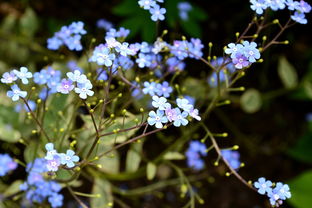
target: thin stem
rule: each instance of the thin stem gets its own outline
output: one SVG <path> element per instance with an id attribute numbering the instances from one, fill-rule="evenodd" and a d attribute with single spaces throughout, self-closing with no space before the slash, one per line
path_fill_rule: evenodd
<path id="1" fill-rule="evenodd" d="M 41 131 L 44 135 L 48 141 L 49 142 L 51 142 L 51 140 L 44 129 L 42 125 L 34 113 L 31 109 L 27 101 L 23 98 L 21 98 L 24 102 L 28 110 L 31 114 L 37 124 L 40 128 Z"/>
<path id="2" fill-rule="evenodd" d="M 70 193 L 79 204 L 82 208 L 88 208 L 88 206 L 83 203 L 76 195 L 69 185 L 67 184 L 66 186 Z"/>
<path id="3" fill-rule="evenodd" d="M 252 187 L 249 183 L 238 174 L 236 170 L 233 169 L 226 159 L 223 158 L 221 151 L 213 135 L 207 127 L 202 123 L 202 126 L 209 135 L 209 136 L 214 147 L 216 151 L 220 158 L 222 158 L 222 159 L 226 166 L 230 169 L 231 173 L 233 173 L 235 177 L 252 190 L 257 191 L 257 190 Z"/>

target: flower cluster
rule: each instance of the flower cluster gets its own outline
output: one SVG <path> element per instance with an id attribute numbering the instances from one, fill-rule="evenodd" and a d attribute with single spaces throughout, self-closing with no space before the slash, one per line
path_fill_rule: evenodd
<path id="1" fill-rule="evenodd" d="M 250 66 L 252 63 L 256 62 L 256 60 L 260 58 L 260 53 L 258 49 L 257 48 L 257 44 L 254 42 L 243 41 L 242 44 L 238 43 L 240 44 L 231 43 L 227 45 L 229 46 L 225 49 L 225 53 L 229 55 L 230 55 L 233 65 L 234 63 L 235 68 L 240 69 Z"/>
<path id="2" fill-rule="evenodd" d="M 191 41 L 181 40 L 176 40 L 174 41 L 172 46 L 170 46 L 170 52 L 174 55 L 180 60 L 183 60 L 188 57 L 198 59 L 203 56 L 202 50 L 204 47 L 204 45 L 202 44 L 200 39 L 196 38 L 191 38 Z"/>
<path id="3" fill-rule="evenodd" d="M 199 157 L 204 156 L 208 155 L 207 154 L 207 148 L 205 144 L 198 141 L 191 141 L 187 150 L 185 154 L 187 158 L 187 165 L 190 167 L 195 169 L 196 170 L 202 170 L 204 167 L 204 161 Z"/>
<path id="4" fill-rule="evenodd" d="M 144 10 L 149 10 L 149 11 L 151 15 L 151 19 L 156 22 L 156 21 L 161 20 L 162 22 L 165 18 L 164 14 L 166 13 L 166 9 L 165 8 L 161 8 L 157 3 L 158 2 L 162 3 L 165 1 L 163 0 L 139 0 L 138 3 Z"/>
<path id="5" fill-rule="evenodd" d="M 46 165 L 47 170 L 49 171 L 56 172 L 58 169 L 60 165 L 64 165 L 68 168 L 72 168 L 75 167 L 75 163 L 78 162 L 79 162 L 79 158 L 75 153 L 73 150 L 67 150 L 66 153 L 58 153 L 54 148 L 54 144 L 52 143 L 48 143 L 44 146 L 47 151 L 45 158 L 47 162 Z"/>
<path id="6" fill-rule="evenodd" d="M 20 185 L 20 190 L 26 192 L 25 196 L 28 201 L 34 203 L 42 203 L 46 200 L 49 202 L 52 208 L 62 207 L 63 203 L 63 195 L 59 193 L 62 189 L 61 185 L 54 181 L 48 181 L 44 179 L 43 173 L 47 172 L 47 160 L 40 158 L 36 158 L 33 163 L 27 164 L 26 170 L 28 173 L 27 181 Z"/>
<path id="7" fill-rule="evenodd" d="M 290 0 L 278 0 L 280 1 L 274 0 L 250 0 L 251 5 L 251 9 L 255 11 L 256 13 L 260 15 L 268 8 L 272 9 L 273 11 L 282 10 L 286 8 L 287 5 L 288 10 L 293 11 L 295 11 L 293 15 L 291 15 L 291 19 L 301 24 L 307 24 L 307 20 L 305 17 L 305 13 L 309 13 L 311 10 L 311 6 L 306 2 L 302 0 L 298 1 Z"/>
<path id="8" fill-rule="evenodd" d="M 289 186 L 286 184 L 280 183 L 282 182 L 273 183 L 269 180 L 267 180 L 263 177 L 262 177 L 257 180 L 259 181 L 254 182 L 254 186 L 257 190 L 259 194 L 263 195 L 267 195 L 269 197 L 270 203 L 272 206 L 279 207 L 284 202 L 282 201 L 288 199 L 286 198 L 291 198 L 291 195 Z"/>
<path id="9" fill-rule="evenodd" d="M 57 85 L 57 91 L 63 94 L 67 94 L 74 89 L 74 91 L 78 94 L 81 99 L 87 99 L 87 96 L 92 96 L 94 95 L 94 91 L 92 91 L 92 88 L 93 86 L 91 82 L 86 76 L 87 75 L 81 74 L 82 73 L 78 70 L 73 71 L 75 72 L 67 72 L 66 74 L 68 78 L 69 79 L 62 79 L 61 83 Z M 74 83 L 77 83 L 76 87 L 72 84 Z"/>
<path id="10" fill-rule="evenodd" d="M 148 82 L 147 81 L 142 84 L 144 85 L 143 92 L 145 94 L 149 94 L 150 96 L 159 95 L 157 96 L 162 96 L 166 98 L 170 97 L 170 93 L 171 94 L 173 90 L 172 88 L 167 81 L 162 82 L 164 83 Z"/>
<path id="11" fill-rule="evenodd" d="M 172 108 L 171 104 L 166 101 L 168 100 L 164 97 L 152 96 L 153 101 L 152 103 L 153 107 L 157 108 L 156 113 L 155 111 L 151 111 L 149 112 L 149 116 L 147 120 L 148 124 L 152 126 L 155 125 L 156 128 L 163 128 L 163 124 L 165 124 L 169 122 L 173 122 L 173 125 L 177 127 L 184 126 L 186 126 L 189 122 L 187 119 L 188 115 L 189 116 L 196 119 L 197 120 L 201 120 L 201 117 L 198 115 L 199 113 L 198 109 L 194 109 L 194 105 L 190 104 L 188 100 L 184 98 L 180 98 L 176 99 L 176 103 L 178 107 L 174 108 Z"/>
<path id="12" fill-rule="evenodd" d="M 179 11 L 179 15 L 182 20 L 187 21 L 189 19 L 188 12 L 192 10 L 192 7 L 190 3 L 188 2 L 179 2 L 177 6 Z"/>
<path id="13" fill-rule="evenodd" d="M 5 72 L 2 77 L 1 80 L 2 83 L 7 84 L 14 84 L 11 86 L 11 90 L 10 90 L 7 92 L 7 96 L 11 98 L 13 101 L 17 101 L 21 96 L 21 98 L 25 98 L 27 96 L 27 92 L 26 91 L 22 91 L 15 82 L 19 80 L 24 84 L 28 84 L 29 83 L 28 79 L 33 77 L 32 73 L 28 71 L 29 70 L 25 67 L 21 67 L 19 71 L 15 69 L 9 72 Z"/>
<path id="14" fill-rule="evenodd" d="M 226 150 L 221 150 L 221 154 L 224 160 L 225 160 L 229 163 L 230 167 L 234 169 L 234 170 L 238 170 L 240 168 L 241 164 L 240 159 L 239 161 L 240 156 L 239 152 L 234 150 L 230 150 L 224 149 Z"/>
<path id="15" fill-rule="evenodd" d="M 83 27 L 84 27 L 84 23 L 80 21 L 76 22 L 72 22 L 69 26 L 63 26 L 60 31 L 56 32 L 53 37 L 48 39 L 47 42 L 47 48 L 51 50 L 57 50 L 63 45 L 65 45 L 71 50 L 81 51 L 82 49 L 81 40 L 81 36 L 86 34 L 86 32 Z"/>
<path id="16" fill-rule="evenodd" d="M 0 154 L 0 176 L 4 176 L 5 175 L 10 171 L 15 170 L 17 167 L 17 163 L 15 162 L 14 161 L 8 154 Z"/>
<path id="17" fill-rule="evenodd" d="M 233 63 L 228 59 L 226 59 L 222 57 L 218 57 L 218 58 L 212 61 L 211 64 L 213 66 L 217 69 L 221 68 L 219 67 L 223 67 L 223 68 L 219 73 L 219 78 L 221 83 L 225 81 L 228 75 L 235 72 L 235 67 Z M 211 87 L 217 87 L 217 79 L 218 79 L 216 70 L 215 72 L 214 70 L 211 75 L 211 76 L 208 77 L 208 80 L 207 80 Z M 226 66 L 223 66 L 224 65 Z"/>

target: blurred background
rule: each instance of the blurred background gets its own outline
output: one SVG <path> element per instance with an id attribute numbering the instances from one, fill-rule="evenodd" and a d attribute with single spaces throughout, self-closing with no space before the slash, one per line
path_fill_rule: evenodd
<path id="1" fill-rule="evenodd" d="M 284 33 L 280 40 L 289 40 L 290 45 L 274 45 L 262 55 L 265 63 L 253 65 L 247 72 L 246 76 L 235 85 L 244 86 L 247 90 L 242 94 L 253 101 L 240 98 L 242 93 L 232 93 L 229 98 L 232 104 L 214 111 L 207 123 L 214 132 L 228 132 L 230 137 L 221 142 L 222 146 L 228 146 L 236 144 L 240 146 L 241 161 L 247 165 L 238 172 L 247 180 L 254 180 L 264 175 L 267 179 L 289 183 L 293 196 L 283 207 L 306 208 L 312 207 L 312 74 L 312 52 L 311 23 L 305 25 L 296 25 Z M 116 27 L 122 26 L 131 30 L 131 34 L 128 40 L 132 42 L 145 40 L 151 43 L 166 28 L 169 32 L 167 40 L 181 39 L 182 35 L 201 38 L 206 47 L 206 55 L 209 41 L 214 44 L 213 55 L 222 56 L 224 46 L 235 40 L 235 33 L 243 31 L 255 15 L 249 6 L 249 1 L 228 0 L 216 1 L 193 0 L 188 2 L 192 5 L 187 20 L 182 20 L 177 6 L 180 0 L 164 0 L 167 11 L 166 20 L 157 25 L 151 21 L 149 13 L 139 8 L 136 0 L 90 0 L 86 1 L 68 0 L 41 1 L 37 0 L 0 0 L 0 72 L 2 73 L 13 68 L 25 65 L 39 69 L 52 62 L 49 58 L 57 55 L 46 49 L 46 40 L 63 26 L 79 20 L 85 23 L 88 34 L 83 44 L 88 46 L 94 37 L 101 42 L 106 31 L 97 27 L 97 20 L 104 19 L 111 22 Z M 198 191 L 207 204 L 201 207 L 225 208 L 230 207 L 270 207 L 265 198 L 247 188 L 234 177 L 224 177 L 226 169 L 223 165 L 216 167 L 212 165 L 216 156 L 212 154 L 205 159 L 210 177 L 202 180 L 196 186 Z M 157 193 L 132 197 L 119 196 L 131 207 L 155 208 L 160 207 L 183 207 L 183 201 L 179 197 L 176 188 L 170 186 Z M 192 60 L 187 62 L 186 69 L 188 76 L 186 80 L 178 80 L 186 83 L 191 95 L 200 98 L 205 91 L 206 80 L 211 72 L 200 62 Z M 137 187 L 148 182 L 138 178 L 129 182 L 116 181 L 116 184 L 130 188 Z M 271 15 L 272 20 L 278 17 L 282 24 L 288 20 L 290 14 L 284 10 Z M 6 113 L 0 111 L 0 130 L 5 132 Z M 11 144 L 1 143 L 1 150 L 16 151 Z M 278 32 L 278 27 L 272 26 L 267 30 L 269 38 Z M 80 53 L 70 54 L 61 50 L 61 54 L 80 57 Z M 154 142 L 147 142 L 147 149 L 155 146 Z M 307 16 L 309 23 L 312 15 Z M 185 166 L 184 162 L 179 162 L 181 166 Z M 195 140 L 201 135 L 194 135 Z M 14 174 L 17 178 L 22 176 Z M 4 96 L 3 90 L 0 96 Z"/>

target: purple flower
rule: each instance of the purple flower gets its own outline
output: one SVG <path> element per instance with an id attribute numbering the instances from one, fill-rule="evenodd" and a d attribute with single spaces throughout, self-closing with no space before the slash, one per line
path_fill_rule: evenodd
<path id="1" fill-rule="evenodd" d="M 245 55 L 241 54 L 242 53 L 237 53 L 233 59 L 232 60 L 233 63 L 237 69 L 241 69 L 250 65 L 250 63 Z"/>
<path id="2" fill-rule="evenodd" d="M 17 163 L 15 162 L 14 161 L 8 154 L 0 154 L 0 176 L 4 176 L 5 175 L 10 171 L 15 170 L 17 167 Z"/>
<path id="3" fill-rule="evenodd" d="M 56 172 L 61 163 L 60 162 L 61 160 L 59 155 L 58 154 L 54 154 L 56 155 L 53 155 L 53 159 L 49 160 L 47 160 L 47 162 L 46 166 L 48 171 Z"/>
<path id="4" fill-rule="evenodd" d="M 61 82 L 57 87 L 57 91 L 63 94 L 70 94 L 68 93 L 74 89 L 74 85 L 71 83 L 74 83 L 70 80 L 64 79 L 63 78 Z"/>
<path id="5" fill-rule="evenodd" d="M 14 72 L 5 72 L 2 76 L 1 81 L 2 83 L 7 84 L 13 83 L 13 82 L 17 80 L 17 77 Z"/>
<path id="6" fill-rule="evenodd" d="M 178 115 L 176 110 L 175 109 L 167 108 L 165 111 L 166 116 L 169 122 L 171 122 L 175 120 L 176 120 Z"/>

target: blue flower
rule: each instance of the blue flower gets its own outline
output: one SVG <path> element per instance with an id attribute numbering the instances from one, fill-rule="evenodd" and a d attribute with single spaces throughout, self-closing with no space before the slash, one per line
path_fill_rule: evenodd
<path id="1" fill-rule="evenodd" d="M 186 118 L 188 115 L 189 114 L 185 111 L 184 110 L 181 114 L 181 110 L 178 108 L 173 109 L 176 111 L 176 116 L 173 121 L 173 125 L 176 127 L 180 127 L 181 125 L 185 126 L 189 123 L 187 119 Z"/>
<path id="2" fill-rule="evenodd" d="M 123 56 L 133 55 L 132 49 L 131 51 L 128 47 L 129 45 L 130 44 L 125 42 L 116 47 L 116 51 L 118 52 Z"/>
<path id="3" fill-rule="evenodd" d="M 171 94 L 173 90 L 172 88 L 167 81 L 164 81 L 162 84 L 158 83 L 156 87 L 157 87 L 158 90 L 157 95 L 159 96 L 163 96 L 167 98 L 170 97 L 170 92 Z"/>
<path id="4" fill-rule="evenodd" d="M 81 36 L 79 35 L 75 35 L 71 36 L 65 39 L 64 42 L 69 49 L 72 50 L 81 51 L 83 47 L 82 48 L 81 41 Z"/>
<path id="5" fill-rule="evenodd" d="M 21 78 L 21 80 L 23 84 L 27 84 L 29 83 L 28 79 L 33 77 L 32 73 L 27 71 L 29 70 L 25 67 L 21 67 L 20 70 L 21 71 L 15 70 L 13 70 L 13 72 L 20 80 Z"/>
<path id="6" fill-rule="evenodd" d="M 199 110 L 198 109 L 194 109 L 192 108 L 189 113 L 190 116 L 195 119 L 199 121 L 201 120 L 201 117 L 199 115 Z"/>
<path id="7" fill-rule="evenodd" d="M 150 14 L 152 14 L 151 19 L 156 22 L 156 21 L 161 20 L 162 22 L 165 18 L 164 14 L 166 13 L 166 9 L 164 8 L 160 8 L 160 6 L 159 5 L 155 5 L 155 6 L 149 9 Z"/>
<path id="8" fill-rule="evenodd" d="M 66 74 L 70 81 L 71 80 L 73 82 L 82 83 L 82 84 L 88 81 L 87 77 L 85 76 L 87 75 L 81 74 L 82 73 L 78 70 L 73 71 L 75 72 L 67 72 Z"/>
<path id="9" fill-rule="evenodd" d="M 72 32 L 73 33 L 75 34 L 79 34 L 83 35 L 87 33 L 85 29 L 84 31 L 84 23 L 80 21 L 76 22 L 72 22 L 69 26 L 69 28 Z"/>
<path id="10" fill-rule="evenodd" d="M 17 80 L 17 78 L 14 72 L 5 72 L 2 76 L 1 81 L 2 83 L 7 84 L 13 83 L 13 82 Z"/>
<path id="11" fill-rule="evenodd" d="M 10 171 L 15 170 L 17 167 L 17 163 L 15 162 L 14 161 L 8 154 L 0 154 L 0 176 L 4 176 L 5 175 Z"/>
<path id="12" fill-rule="evenodd" d="M 141 7 L 146 10 L 148 10 L 156 5 L 156 4 L 155 0 L 139 0 L 138 3 L 140 6 Z"/>
<path id="13" fill-rule="evenodd" d="M 57 37 L 51 37 L 53 38 L 49 38 L 47 41 L 47 48 L 51 50 L 57 50 L 63 45 L 63 41 Z"/>
<path id="14" fill-rule="evenodd" d="M 305 18 L 305 14 L 303 13 L 297 12 L 297 11 L 293 14 L 295 15 L 291 15 L 291 19 L 301 24 L 307 24 L 307 19 Z"/>
<path id="15" fill-rule="evenodd" d="M 157 110 L 155 114 L 155 111 L 151 111 L 149 112 L 149 116 L 147 120 L 148 124 L 152 126 L 155 125 L 156 128 L 163 128 L 163 123 L 167 123 L 168 121 L 167 117 L 164 115 L 164 111 L 160 110 Z"/>
<path id="16" fill-rule="evenodd" d="M 75 92 L 80 95 L 79 96 L 80 98 L 85 99 L 88 97 L 86 96 L 93 96 L 94 94 L 95 93 L 91 90 L 93 86 L 92 85 L 90 81 L 83 84 L 79 83 L 78 84 L 76 88 L 75 87 Z"/>
<path id="17" fill-rule="evenodd" d="M 187 162 L 188 166 L 195 169 L 196 170 L 200 170 L 204 168 L 204 162 L 201 158 L 200 156 L 206 156 L 207 154 L 206 150 L 207 148 L 205 144 L 198 141 L 191 141 L 187 150 L 185 154 L 187 158 Z"/>
<path id="18" fill-rule="evenodd" d="M 172 46 L 170 46 L 170 52 L 178 58 L 178 59 L 183 60 L 188 57 L 188 45 L 187 41 L 182 41 L 176 40 L 174 41 Z"/>
<path id="19" fill-rule="evenodd" d="M 286 5 L 288 6 L 288 10 L 292 10 L 291 11 L 295 10 L 299 10 L 300 8 L 300 3 L 297 1 L 290 0 L 286 0 Z"/>
<path id="20" fill-rule="evenodd" d="M 143 91 L 144 94 L 151 94 L 149 95 L 154 96 L 158 91 L 157 86 L 156 88 L 156 83 L 154 82 L 146 82 L 148 81 L 144 82 L 144 86 Z"/>
<path id="21" fill-rule="evenodd" d="M 234 170 L 238 170 L 239 169 L 241 164 L 239 160 L 240 156 L 239 152 L 238 151 L 230 150 L 221 150 L 221 154 L 222 156 L 229 164 Z"/>
<path id="22" fill-rule="evenodd" d="M 178 107 L 187 112 L 191 112 L 189 111 L 193 108 L 193 104 L 192 106 L 187 99 L 183 98 L 181 98 L 183 99 L 180 98 L 176 99 L 176 100 Z"/>
<path id="23" fill-rule="evenodd" d="M 19 103 L 19 105 L 18 103 L 15 107 L 15 111 L 18 112 L 19 112 L 23 109 L 27 111 L 25 112 L 30 112 L 26 104 L 23 104 L 23 105 Z M 36 103 L 34 101 L 30 100 L 27 101 L 29 108 L 30 106 L 31 111 L 34 111 L 36 108 Z"/>
<path id="24" fill-rule="evenodd" d="M 291 195 L 289 187 L 287 184 L 284 184 L 280 182 L 278 182 L 273 189 L 270 190 L 267 194 L 267 195 L 269 198 L 270 202 L 272 206 L 279 206 L 283 201 L 281 200 L 286 200 L 287 198 L 291 198 Z"/>
<path id="25" fill-rule="evenodd" d="M 113 62 L 115 58 L 115 54 L 111 53 L 110 52 L 109 48 L 102 44 L 101 44 L 95 48 L 93 52 L 93 54 L 89 60 L 91 62 L 95 62 L 99 65 L 103 65 L 108 66 L 106 67 L 112 66 Z"/>
<path id="26" fill-rule="evenodd" d="M 49 203 L 51 204 L 52 208 L 61 207 L 62 207 L 63 203 L 63 199 L 64 199 L 63 195 L 54 193 L 54 194 L 51 195 L 48 199 Z"/>
<path id="27" fill-rule="evenodd" d="M 97 72 L 97 76 L 98 76 L 97 80 L 104 80 L 104 81 L 108 80 L 108 76 L 106 71 L 104 69 L 100 68 L 96 70 Z"/>
<path id="28" fill-rule="evenodd" d="M 47 143 L 45 146 L 45 148 L 47 151 L 45 158 L 47 160 L 51 160 L 55 157 L 53 156 L 58 154 L 56 150 L 54 148 L 54 144 L 52 143 Z"/>
<path id="29" fill-rule="evenodd" d="M 257 61 L 255 60 L 260 58 L 260 53 L 258 49 L 257 48 L 256 49 L 257 45 L 255 42 L 251 42 L 245 41 L 243 42 L 244 50 L 244 54 L 248 59 L 248 61 L 252 63 L 256 62 Z"/>
<path id="30" fill-rule="evenodd" d="M 151 57 L 152 56 L 141 53 L 139 53 L 139 57 L 136 60 L 136 62 L 140 68 L 149 67 L 150 67 L 151 63 Z"/>
<path id="31" fill-rule="evenodd" d="M 11 89 L 13 89 L 7 92 L 7 96 L 11 98 L 13 100 L 11 101 L 15 101 L 19 100 L 20 97 L 25 98 L 27 96 L 27 92 L 25 91 L 21 91 L 19 87 L 15 84 L 16 85 L 11 86 Z"/>
<path id="32" fill-rule="evenodd" d="M 188 12 L 192 10 L 192 7 L 190 3 L 188 2 L 179 2 L 177 6 L 177 7 L 179 11 L 179 15 L 181 19 L 185 21 L 189 19 L 188 14 Z"/>
<path id="33" fill-rule="evenodd" d="M 49 71 L 42 69 L 44 70 L 42 70 L 39 72 L 35 72 L 34 75 L 34 81 L 35 83 L 40 85 L 45 84 L 46 84 L 51 77 L 51 75 L 47 72 Z"/>
<path id="34" fill-rule="evenodd" d="M 250 6 L 252 10 L 253 10 L 258 14 L 260 15 L 263 14 L 263 10 L 267 9 L 268 6 L 266 5 L 264 0 L 250 0 L 250 2 L 252 5 Z"/>
<path id="35" fill-rule="evenodd" d="M 70 50 L 74 50 L 78 51 L 82 50 L 81 39 L 81 35 L 87 34 L 86 33 L 86 32 L 83 27 L 84 27 L 84 23 L 79 21 L 80 22 L 73 22 L 71 25 L 67 26 L 63 26 L 60 31 L 56 32 L 55 33 L 53 37 L 48 39 L 47 42 L 48 43 L 47 48 L 51 50 L 58 50 L 63 44 L 67 46 Z"/>
<path id="36" fill-rule="evenodd" d="M 71 80 L 64 79 L 63 78 L 61 82 L 57 87 L 57 91 L 63 94 L 70 94 L 68 93 L 74 89 L 74 85 L 73 85 Z"/>
<path id="37" fill-rule="evenodd" d="M 259 181 L 254 182 L 254 185 L 257 190 L 258 188 L 258 193 L 262 194 L 263 195 L 270 192 L 272 190 L 271 185 L 272 187 L 272 182 L 269 180 L 267 180 L 263 177 L 262 177 L 257 180 Z"/>
<path id="38" fill-rule="evenodd" d="M 101 28 L 106 30 L 107 31 L 113 27 L 113 24 L 110 22 L 104 19 L 99 19 L 96 24 L 98 28 Z"/>
<path id="39" fill-rule="evenodd" d="M 239 50 L 240 52 L 243 47 L 243 45 L 242 44 L 238 44 L 230 43 L 229 45 L 228 43 L 228 47 L 225 49 L 225 53 L 228 54 L 230 54 L 231 58 L 235 58 L 237 52 L 238 52 Z"/>
<path id="40" fill-rule="evenodd" d="M 160 110 L 165 110 L 171 107 L 171 106 L 167 101 L 167 99 L 163 97 L 153 96 L 152 99 L 153 99 L 152 104 L 154 107 L 159 109 Z"/>
<path id="41" fill-rule="evenodd" d="M 79 158 L 76 154 L 75 156 L 75 152 L 71 150 L 67 150 L 66 154 L 62 153 L 63 154 L 60 154 L 61 159 L 61 163 L 62 165 L 66 165 L 69 168 L 73 168 L 75 166 L 74 162 L 78 162 L 79 160 Z"/>

